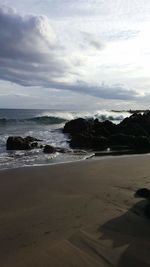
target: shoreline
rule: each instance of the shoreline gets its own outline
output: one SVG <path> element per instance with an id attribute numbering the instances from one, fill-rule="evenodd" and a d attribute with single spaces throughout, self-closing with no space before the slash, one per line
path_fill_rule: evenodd
<path id="1" fill-rule="evenodd" d="M 97 161 L 112 159 L 116 159 L 130 157 L 135 157 L 150 156 L 150 151 L 149 153 L 145 153 L 129 154 L 123 154 L 111 155 L 113 154 L 107 155 L 101 155 L 103 156 L 97 155 L 99 156 L 95 155 L 89 156 L 87 158 L 83 158 L 83 159 L 69 161 L 59 162 L 45 164 L 41 164 L 29 165 L 21 166 L 10 168 L 8 168 L 0 169 L 0 172 L 4 171 L 9 170 L 9 171 L 18 169 L 35 168 L 54 166 L 56 165 L 71 164 L 77 162 L 93 161 Z"/>
<path id="2" fill-rule="evenodd" d="M 18 267 L 41 267 L 45 266 L 62 267 L 78 266 L 99 267 L 112 265 L 118 267 L 127 266 L 147 267 L 146 263 L 150 261 L 149 250 L 150 242 L 149 238 L 150 234 L 149 220 L 144 217 L 140 212 L 143 201 L 134 198 L 134 194 L 137 189 L 142 187 L 146 187 L 150 188 L 150 170 L 149 165 L 150 159 L 148 155 L 128 156 L 106 158 L 102 160 L 97 159 L 93 160 L 87 160 L 69 163 L 37 167 L 10 169 L 0 171 L 0 267 L 7 267 L 13 266 Z"/>

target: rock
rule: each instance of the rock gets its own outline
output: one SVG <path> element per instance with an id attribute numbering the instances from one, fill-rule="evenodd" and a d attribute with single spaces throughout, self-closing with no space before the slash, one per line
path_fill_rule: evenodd
<path id="1" fill-rule="evenodd" d="M 38 148 L 38 139 L 34 138 L 35 137 L 28 136 L 24 138 L 20 136 L 11 136 L 7 138 L 6 146 L 7 150 L 27 150 L 31 149 Z"/>
<path id="2" fill-rule="evenodd" d="M 111 135 L 116 133 L 117 131 L 117 125 L 112 122 L 108 120 L 107 120 L 103 122 L 102 123 L 102 124 L 109 133 Z"/>
<path id="3" fill-rule="evenodd" d="M 143 151 L 150 151 L 150 112 L 145 112 L 144 114 L 136 113 L 133 114 L 129 117 L 124 119 L 121 123 L 117 125 L 108 120 L 101 122 L 97 119 L 93 120 L 86 120 L 82 118 L 76 119 L 66 123 L 63 132 L 65 133 L 69 133 L 71 137 L 70 144 L 71 148 L 79 148 L 99 150 L 103 150 L 107 148 L 121 150 L 125 149 L 135 151 L 140 151 L 140 153 Z"/>
<path id="4" fill-rule="evenodd" d="M 135 136 L 122 134 L 123 133 L 119 133 L 111 136 L 110 135 L 109 142 L 110 147 L 119 146 L 126 147 L 124 146 L 131 148 L 133 147 L 133 144 L 135 140 Z"/>
<path id="5" fill-rule="evenodd" d="M 120 124 L 120 125 L 124 125 L 130 123 L 141 123 L 142 119 L 143 119 L 143 115 L 140 113 L 136 113 L 132 114 L 130 117 L 125 118 Z"/>
<path id="6" fill-rule="evenodd" d="M 108 146 L 108 138 L 101 136 L 97 137 L 92 135 L 81 134 L 78 134 L 73 136 L 72 137 L 70 142 L 70 146 L 73 148 L 82 148 L 87 149 L 102 150 L 106 149 Z"/>
<path id="7" fill-rule="evenodd" d="M 92 127 L 96 136 L 102 136 L 107 137 L 111 135 L 111 134 L 115 134 L 116 132 L 117 126 L 110 121 L 107 120 L 103 122 L 100 122 L 96 119 L 94 122 L 94 123 L 93 127 Z"/>
<path id="8" fill-rule="evenodd" d="M 109 131 L 107 130 L 103 123 L 98 121 L 99 122 L 95 122 L 94 120 L 93 130 L 93 134 L 96 136 L 102 136 L 106 137 L 110 135 Z"/>
<path id="9" fill-rule="evenodd" d="M 56 150 L 53 146 L 49 145 L 46 145 L 43 150 L 43 152 L 47 154 L 51 154 L 56 152 Z"/>
<path id="10" fill-rule="evenodd" d="M 118 126 L 120 127 L 117 127 L 123 130 L 124 128 L 126 129 L 126 133 L 130 132 L 129 131 L 133 133 L 134 130 L 134 135 L 138 135 L 140 136 L 145 135 L 145 136 L 150 134 L 150 112 L 146 112 L 142 115 L 143 114 L 138 114 L 136 113 L 127 118 L 124 119 Z"/>
<path id="11" fill-rule="evenodd" d="M 71 148 L 88 148 L 86 149 L 92 148 L 92 137 L 88 135 L 84 134 L 75 134 L 77 135 L 73 135 L 71 139 L 70 144 Z"/>
<path id="12" fill-rule="evenodd" d="M 150 111 L 143 114 L 142 122 L 141 123 L 143 127 L 148 133 L 149 135 L 150 133 Z"/>
<path id="13" fill-rule="evenodd" d="M 63 131 L 65 133 L 69 133 L 73 135 L 82 133 L 87 132 L 89 132 L 90 127 L 92 123 L 89 121 L 82 118 L 77 118 L 79 119 L 75 119 L 70 121 L 65 124 Z"/>
<path id="14" fill-rule="evenodd" d="M 129 121 L 129 122 L 120 126 L 118 126 L 118 131 L 122 133 L 127 135 L 142 136 L 148 136 L 148 132 L 143 128 L 144 127 L 139 124 L 141 123 L 137 123 Z"/>
<path id="15" fill-rule="evenodd" d="M 32 147 L 31 143 L 24 138 L 23 138 L 19 136 L 12 136 L 8 137 L 6 145 L 8 151 L 9 150 L 25 150 L 32 149 Z"/>
<path id="16" fill-rule="evenodd" d="M 104 150 L 108 148 L 108 138 L 101 136 L 97 137 L 93 137 L 92 140 L 92 148 L 95 150 Z"/>
<path id="17" fill-rule="evenodd" d="M 39 148 L 37 147 L 41 148 L 38 146 L 38 142 L 35 142 L 31 143 L 31 148 Z"/>
<path id="18" fill-rule="evenodd" d="M 136 138 L 134 142 L 134 149 L 138 151 L 140 150 L 141 151 L 146 151 L 146 152 L 150 151 L 150 139 L 146 136 L 140 136 L 136 137 Z"/>
<path id="19" fill-rule="evenodd" d="M 146 188 L 141 188 L 137 190 L 134 195 L 135 198 L 144 198 L 148 200 L 150 200 L 150 190 Z"/>

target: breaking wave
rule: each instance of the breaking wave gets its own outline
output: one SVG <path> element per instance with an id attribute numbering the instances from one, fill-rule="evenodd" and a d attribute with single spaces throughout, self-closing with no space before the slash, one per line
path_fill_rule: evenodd
<path id="1" fill-rule="evenodd" d="M 113 111 L 99 110 L 101 111 L 91 112 L 55 112 L 57 113 L 47 112 L 45 113 L 35 117 L 20 119 L 12 119 L 0 118 L 0 125 L 2 126 L 12 124 L 28 123 L 28 124 L 32 123 L 50 125 L 57 124 L 61 124 L 73 119 L 81 117 L 83 118 L 90 119 L 98 119 L 101 121 L 109 120 L 114 122 L 118 123 L 124 119 L 125 118 L 130 116 L 131 114 L 128 112 L 117 112 Z"/>
<path id="2" fill-rule="evenodd" d="M 19 119 L 21 120 L 15 119 L 6 119 L 4 118 L 0 119 L 0 125 L 4 125 L 3 126 L 7 124 L 7 125 L 10 124 L 28 123 L 34 123 L 32 122 L 39 124 L 51 125 L 54 124 L 60 124 L 68 120 L 62 118 L 49 116 L 43 116 L 41 117 L 37 117 L 26 119 Z"/>

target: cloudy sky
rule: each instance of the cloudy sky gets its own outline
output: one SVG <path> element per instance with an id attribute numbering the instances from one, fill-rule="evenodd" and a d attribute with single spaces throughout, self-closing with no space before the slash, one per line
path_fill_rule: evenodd
<path id="1" fill-rule="evenodd" d="M 150 98 L 150 0 L 144 0 L 45 0 L 0 0 L 0 107 L 15 108 L 45 108 L 68 109 L 106 109 L 149 108 Z"/>

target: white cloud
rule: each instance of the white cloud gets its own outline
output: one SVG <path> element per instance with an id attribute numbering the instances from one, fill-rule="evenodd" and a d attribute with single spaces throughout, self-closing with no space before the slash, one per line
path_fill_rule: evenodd
<path id="1" fill-rule="evenodd" d="M 17 13 L 14 9 L 4 7 L 0 9 L 0 64 L 0 78 L 6 80 L 22 84 L 31 84 L 36 85 L 36 81 L 47 79 L 48 81 L 48 76 L 53 78 L 58 77 L 63 77 L 68 69 L 68 65 L 67 61 L 59 56 L 59 50 L 61 49 L 54 33 L 50 25 L 48 18 L 44 16 L 37 16 L 33 15 L 27 16 L 22 16 Z"/>

